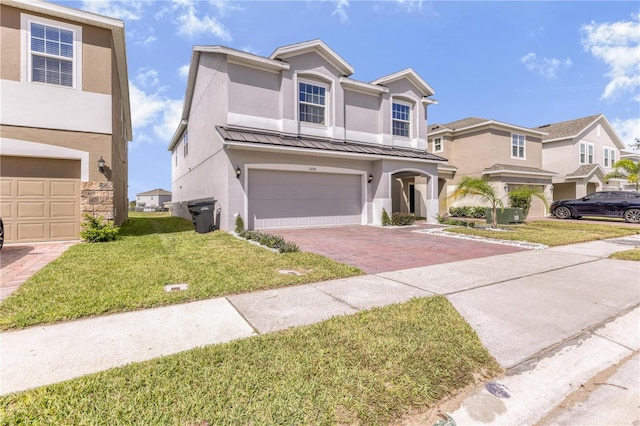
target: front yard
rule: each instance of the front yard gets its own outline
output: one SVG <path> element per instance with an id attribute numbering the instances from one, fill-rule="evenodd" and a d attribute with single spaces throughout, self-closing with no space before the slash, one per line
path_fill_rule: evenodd
<path id="1" fill-rule="evenodd" d="M 319 255 L 304 252 L 280 254 L 262 248 L 223 232 L 195 234 L 192 222 L 162 214 L 158 215 L 140 214 L 132 217 L 121 229 L 121 239 L 107 243 L 80 243 L 70 248 L 59 258 L 34 275 L 15 293 L 0 303 L 0 329 L 8 329 L 165 305 L 232 294 L 320 281 L 363 274 L 359 269 L 338 263 Z M 165 292 L 164 285 L 188 283 L 188 291 Z M 281 270 L 296 270 L 302 275 L 282 274 Z"/>
<path id="2" fill-rule="evenodd" d="M 412 412 L 425 410 L 456 391 L 478 380 L 492 377 L 500 372 L 500 367 L 483 346 L 473 330 L 444 297 L 414 299 L 407 303 L 333 318 L 317 324 L 188 351 L 178 354 L 110 370 L 61 383 L 0 397 L 1 424 L 42 424 L 97 425 L 134 424 L 147 425 L 187 425 L 256 424 L 307 425 L 336 424 L 384 425 Z"/>

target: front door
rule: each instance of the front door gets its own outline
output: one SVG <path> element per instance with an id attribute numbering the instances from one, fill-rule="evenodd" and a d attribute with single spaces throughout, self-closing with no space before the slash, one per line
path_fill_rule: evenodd
<path id="1" fill-rule="evenodd" d="M 413 184 L 409 184 L 409 212 L 411 213 L 415 213 L 415 185 Z"/>

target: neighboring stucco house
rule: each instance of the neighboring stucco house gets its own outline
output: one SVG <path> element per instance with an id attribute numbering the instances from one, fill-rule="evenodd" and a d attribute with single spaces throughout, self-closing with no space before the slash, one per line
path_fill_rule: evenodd
<path id="1" fill-rule="evenodd" d="M 2 99 L 0 103 L 0 213 L 5 225 L 5 242 L 30 242 L 78 239 L 83 213 L 97 213 L 120 224 L 127 218 L 127 142 L 132 139 L 125 43 L 124 25 L 122 21 L 50 3 L 34 0 L 0 0 L 0 88 Z M 99 170 L 99 159 L 104 159 L 104 166 Z"/>
<path id="2" fill-rule="evenodd" d="M 613 164 L 620 159 L 620 150 L 625 148 L 624 144 L 603 114 L 599 114 L 572 120 L 539 126 L 535 130 L 546 133 L 542 140 L 542 164 L 545 169 L 552 170 L 558 174 L 553 179 L 553 200 L 579 198 L 596 191 L 621 189 L 627 181 L 614 179 L 608 180 L 603 177 L 613 170 Z"/>
<path id="3" fill-rule="evenodd" d="M 171 192 L 167 191 L 163 189 L 155 189 L 145 192 L 136 194 L 136 206 L 141 207 L 149 207 L 162 209 L 169 207 L 165 203 L 170 204 L 172 196 Z"/>
<path id="4" fill-rule="evenodd" d="M 435 92 L 415 71 L 408 69 L 367 83 L 349 78 L 355 69 L 319 39 L 277 48 L 268 58 L 220 46 L 195 46 L 193 50 L 181 122 L 168 148 L 172 153 L 172 173 L 173 215 L 190 218 L 187 202 L 205 198 L 214 198 L 220 214 L 220 229 L 233 230 L 236 215 L 241 214 L 248 229 L 327 226 L 350 224 L 380 224 L 383 207 L 388 212 L 412 212 L 433 222 L 438 211 L 437 187 L 438 164 L 447 161 L 441 156 L 426 152 L 427 107 L 435 102 L 431 97 Z"/>
<path id="5" fill-rule="evenodd" d="M 542 142 L 545 132 L 489 119 L 470 117 L 449 123 L 429 125 L 429 152 L 446 157 L 449 163 L 439 165 L 439 184 L 440 210 L 441 214 L 446 213 L 451 206 L 464 205 L 483 205 L 478 199 L 466 198 L 451 202 L 449 198 L 460 180 L 466 176 L 486 179 L 492 184 L 499 196 L 503 197 L 506 205 L 508 192 L 524 185 L 544 192 L 549 199 L 554 173 L 542 167 Z M 543 200 L 533 197 L 529 217 L 543 216 L 547 213 Z"/>

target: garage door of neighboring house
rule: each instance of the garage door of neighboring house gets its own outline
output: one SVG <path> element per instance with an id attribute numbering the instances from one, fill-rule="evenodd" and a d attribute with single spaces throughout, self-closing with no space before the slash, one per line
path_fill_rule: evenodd
<path id="1" fill-rule="evenodd" d="M 358 224 L 362 224 L 362 179 L 360 175 L 262 170 L 250 170 L 248 191 L 249 227 L 260 229 Z"/>
<path id="2" fill-rule="evenodd" d="M 79 239 L 81 217 L 80 212 L 80 160 L 53 159 L 22 157 L 2 157 L 0 167 L 0 214 L 5 224 L 5 243 L 56 241 Z"/>

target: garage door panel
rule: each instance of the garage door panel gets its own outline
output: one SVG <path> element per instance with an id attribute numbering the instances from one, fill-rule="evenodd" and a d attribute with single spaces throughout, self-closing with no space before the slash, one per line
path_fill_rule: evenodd
<path id="1" fill-rule="evenodd" d="M 68 222 L 55 222 L 50 224 L 50 235 L 52 239 L 56 239 L 69 238 L 69 235 L 78 235 L 79 231 L 77 222 L 73 221 Z"/>
<path id="2" fill-rule="evenodd" d="M 13 218 L 12 203 L 11 201 L 4 201 L 4 200 L 0 202 L 0 217 L 2 217 L 4 221 L 5 220 Z"/>
<path id="3" fill-rule="evenodd" d="M 44 197 L 46 194 L 46 182 L 43 180 L 18 180 L 18 188 L 17 197 Z"/>
<path id="4" fill-rule="evenodd" d="M 77 205 L 75 202 L 71 201 L 66 202 L 62 201 L 50 201 L 50 212 L 49 216 L 52 218 L 62 218 L 64 217 L 69 218 L 73 218 L 77 216 L 77 210 L 76 212 Z"/>
<path id="5" fill-rule="evenodd" d="M 17 218 L 20 219 L 35 219 L 33 218 L 41 219 L 45 218 L 46 208 L 46 201 L 17 201 Z"/>
<path id="6" fill-rule="evenodd" d="M 250 225 L 257 229 L 288 227 L 326 226 L 340 224 L 360 224 L 362 211 L 362 179 L 360 175 L 354 175 L 302 172 L 256 170 L 249 172 L 249 201 Z"/>
<path id="7" fill-rule="evenodd" d="M 44 223 L 41 222 L 37 223 L 17 223 L 16 229 L 17 231 L 17 241 L 43 241 L 46 237 L 46 227 Z"/>
<path id="8" fill-rule="evenodd" d="M 5 197 L 9 197 L 13 195 L 14 181 L 5 179 L 0 180 L 0 196 Z"/>
<path id="9" fill-rule="evenodd" d="M 78 189 L 78 183 L 73 181 L 50 181 L 50 193 L 51 197 L 73 197 L 76 193 Z"/>

